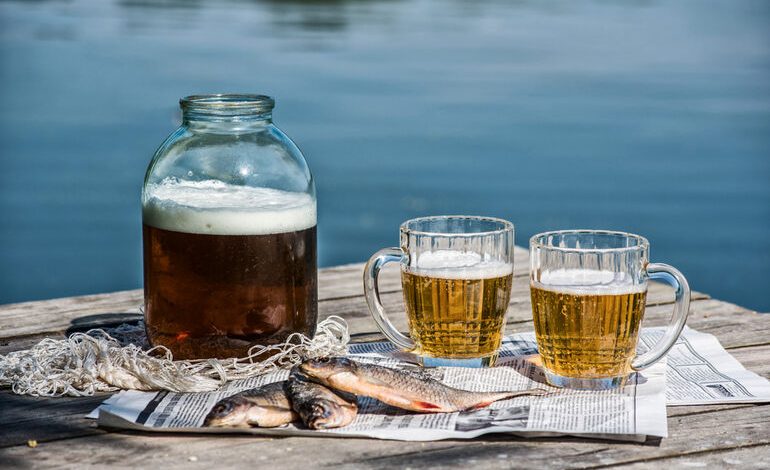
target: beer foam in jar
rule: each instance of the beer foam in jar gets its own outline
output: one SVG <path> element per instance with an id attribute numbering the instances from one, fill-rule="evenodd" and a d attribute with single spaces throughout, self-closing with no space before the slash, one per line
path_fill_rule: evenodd
<path id="1" fill-rule="evenodd" d="M 184 181 L 173 178 L 167 178 L 159 183 L 148 185 L 143 210 L 143 220 L 145 224 L 162 229 L 188 233 L 224 235 L 256 235 L 291 232 L 307 229 L 316 225 L 316 203 L 309 194 L 271 189 L 228 184 L 218 180 Z"/>
<path id="2" fill-rule="evenodd" d="M 483 259 L 479 253 L 455 250 L 438 250 L 418 254 L 412 265 L 406 268 L 409 272 L 417 275 L 447 279 L 488 279 L 511 275 L 513 271 L 513 265 L 502 261 Z"/>
<path id="3" fill-rule="evenodd" d="M 556 292 L 581 295 L 592 294 L 615 295 L 629 293 L 644 292 L 647 288 L 646 284 L 637 284 L 629 273 L 603 270 L 577 269 L 558 269 L 541 272 L 539 282 L 531 281 L 534 286 L 543 289 Z"/>

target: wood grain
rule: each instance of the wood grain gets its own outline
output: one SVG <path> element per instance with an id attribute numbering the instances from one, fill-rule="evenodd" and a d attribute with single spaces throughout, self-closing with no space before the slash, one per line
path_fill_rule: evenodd
<path id="1" fill-rule="evenodd" d="M 732 468 L 766 470 L 770 467 L 770 445 L 758 444 L 728 450 L 712 451 L 708 450 L 700 452 L 696 451 L 679 456 L 659 458 L 653 458 L 630 464 L 620 464 L 594 468 L 607 468 L 620 467 L 633 470 L 651 469 L 658 470 L 662 468 Z"/>
<path id="2" fill-rule="evenodd" d="M 321 438 L 268 438 L 249 436 L 219 437 L 117 433 L 98 429 L 82 416 L 105 397 L 46 399 L 15 396 L 7 390 L 0 392 L 0 467 L 72 468 L 87 465 L 183 468 L 268 465 L 277 468 L 294 468 L 304 466 L 346 468 L 379 468 L 437 466 L 452 468 L 509 468 L 513 466 L 573 468 L 605 468 L 631 465 L 633 469 L 667 466 L 730 466 L 740 462 L 748 468 L 764 468 L 770 446 L 770 405 L 736 405 L 669 407 L 669 438 L 641 445 L 572 438 L 524 439 L 507 436 L 490 436 L 470 441 L 444 441 L 424 443 Z M 26 348 L 45 337 L 64 337 L 67 331 L 103 326 L 137 318 L 142 291 L 130 291 L 0 306 L 0 353 Z M 689 325 L 698 330 L 715 334 L 739 361 L 762 376 L 770 377 L 770 317 L 694 292 Z M 363 264 L 359 263 L 320 270 L 319 276 L 320 318 L 336 314 L 347 319 L 354 341 L 382 339 L 371 320 L 362 293 Z M 525 249 L 517 249 L 516 274 L 506 328 L 507 332 L 532 330 Z M 382 299 L 398 329 L 406 330 L 398 268 L 390 265 L 381 276 Z M 649 290 L 645 326 L 665 324 L 671 314 L 672 289 L 654 283 Z M 35 449 L 26 446 L 27 439 L 35 439 L 40 443 Z"/>
<path id="3" fill-rule="evenodd" d="M 487 436 L 468 441 L 404 442 L 355 439 L 292 437 L 284 438 L 270 438 L 251 436 L 218 437 L 113 433 L 78 438 L 76 443 L 71 440 L 61 440 L 40 444 L 36 449 L 20 446 L 3 449 L 0 463 L 15 464 L 34 461 L 37 468 L 51 468 L 117 464 L 123 467 L 161 467 L 165 469 L 269 465 L 274 468 L 298 468 L 304 466 L 346 468 L 422 468 L 432 466 L 447 468 L 510 468 L 514 466 L 568 468 L 593 468 L 711 452 L 770 445 L 770 406 L 754 406 L 749 410 L 742 408 L 671 418 L 669 424 L 670 438 L 647 444 L 620 443 L 574 438 L 527 439 L 508 436 Z"/>
<path id="4" fill-rule="evenodd" d="M 91 320 L 93 327 L 103 326 L 107 315 L 114 317 L 123 314 L 138 314 L 143 294 L 141 289 L 104 294 L 90 295 L 4 305 L 0 305 L 0 339 L 66 331 L 73 326 L 73 322 L 78 321 L 81 327 Z M 357 297 L 363 300 L 363 262 L 323 269 L 319 270 L 319 302 L 327 301 L 343 298 Z M 380 280 L 380 285 L 383 292 L 400 292 L 400 272 L 396 265 L 389 265 L 383 270 Z M 515 269 L 518 274 L 525 275 L 528 269 L 528 252 L 519 246 L 515 249 Z"/>

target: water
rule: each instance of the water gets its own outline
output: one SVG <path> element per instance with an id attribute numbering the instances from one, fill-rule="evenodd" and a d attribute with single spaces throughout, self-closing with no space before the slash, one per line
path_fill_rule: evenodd
<path id="1" fill-rule="evenodd" d="M 314 172 L 318 186 L 320 262 L 324 266 L 364 260 L 379 247 L 397 245 L 397 226 L 403 220 L 417 215 L 456 213 L 498 216 L 514 221 L 521 246 L 537 231 L 559 228 L 617 228 L 648 236 L 654 260 L 680 266 L 695 289 L 762 311 L 770 310 L 770 66 L 770 4 L 760 1 L 679 1 L 597 2 L 417 1 L 202 1 L 74 1 L 0 2 L 0 303 L 135 288 L 141 286 L 141 236 L 139 194 L 145 168 L 156 146 L 177 126 L 177 98 L 199 92 L 261 92 L 277 97 L 276 123 L 301 145 Z"/>

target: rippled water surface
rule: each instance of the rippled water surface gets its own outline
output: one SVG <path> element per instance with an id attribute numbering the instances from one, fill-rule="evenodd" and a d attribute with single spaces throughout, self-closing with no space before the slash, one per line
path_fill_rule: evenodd
<path id="1" fill-rule="evenodd" d="M 519 245 L 537 231 L 556 228 L 610 228 L 637 232 L 650 238 L 653 260 L 680 266 L 697 290 L 763 311 L 770 310 L 770 31 L 770 4 L 762 1 L 642 1 L 632 2 L 476 1 L 121 1 L 73 0 L 0 3 L 0 303 L 140 287 L 141 283 L 141 240 L 139 194 L 145 168 L 155 148 L 177 125 L 177 98 L 191 93 L 228 91 L 261 92 L 277 97 L 275 120 L 304 149 L 318 184 L 320 261 L 324 266 L 363 260 L 378 248 L 397 244 L 397 226 L 403 219 L 424 214 L 469 213 L 500 216 L 514 221 Z"/>

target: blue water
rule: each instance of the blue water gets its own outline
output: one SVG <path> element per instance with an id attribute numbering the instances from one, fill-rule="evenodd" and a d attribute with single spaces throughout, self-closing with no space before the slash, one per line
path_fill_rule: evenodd
<path id="1" fill-rule="evenodd" d="M 762 311 L 770 311 L 770 5 L 764 1 L 639 1 L 635 2 L 479 1 L 208 1 L 75 0 L 0 3 L 0 303 L 135 288 L 141 285 L 140 189 L 146 165 L 156 147 L 178 124 L 177 99 L 187 94 L 209 92 L 260 92 L 277 97 L 275 122 L 299 143 L 312 167 L 318 186 L 320 262 L 324 266 L 363 260 L 378 248 L 397 244 L 397 225 L 404 219 L 424 214 L 469 213 L 504 217 L 516 223 L 519 245 L 540 230 L 563 228 L 614 228 L 640 233 L 650 238 L 653 260 L 678 265 L 696 289 Z"/>

